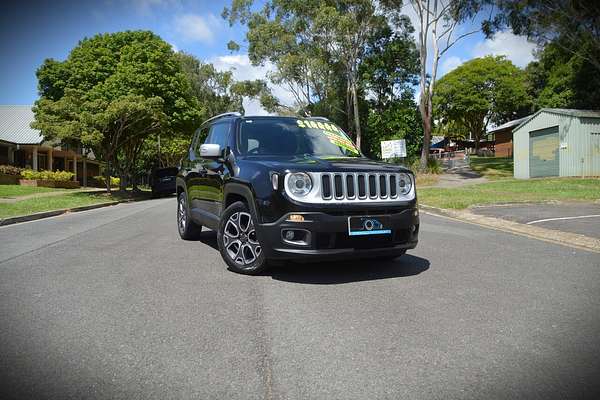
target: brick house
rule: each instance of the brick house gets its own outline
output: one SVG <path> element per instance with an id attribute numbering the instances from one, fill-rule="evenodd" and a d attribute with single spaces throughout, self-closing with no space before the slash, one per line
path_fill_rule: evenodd
<path id="1" fill-rule="evenodd" d="M 41 132 L 30 127 L 34 119 L 34 115 L 31 106 L 9 105 L 0 105 L 0 165 L 11 165 L 23 168 L 29 168 L 34 170 L 69 171 L 75 174 L 74 179 L 87 186 L 87 178 L 100 175 L 100 165 L 91 151 L 79 147 L 75 148 L 56 142 L 50 142 L 45 140 Z"/>
<path id="2" fill-rule="evenodd" d="M 528 116 L 516 120 L 510 121 L 487 131 L 488 139 L 494 143 L 495 157 L 512 157 L 514 152 L 513 149 L 513 130 L 522 123 L 528 120 L 532 116 Z M 490 135 L 492 136 L 490 140 Z"/>

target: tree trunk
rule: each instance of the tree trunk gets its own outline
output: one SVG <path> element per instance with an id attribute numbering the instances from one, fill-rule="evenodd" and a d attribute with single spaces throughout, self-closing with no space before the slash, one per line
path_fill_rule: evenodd
<path id="1" fill-rule="evenodd" d="M 346 104 L 347 124 L 347 128 L 350 132 L 352 125 L 352 115 L 351 94 L 350 85 L 348 81 L 347 85 L 346 100 Z"/>
<path id="2" fill-rule="evenodd" d="M 126 192 L 127 184 L 127 174 L 125 173 L 121 173 L 120 176 L 119 191 L 124 192 Z"/>
<path id="3" fill-rule="evenodd" d="M 351 87 L 352 89 L 352 101 L 353 105 L 354 119 L 356 134 L 356 142 L 359 152 L 361 148 L 361 131 L 360 120 L 358 100 L 357 95 L 356 85 L 354 82 Z"/>
<path id="4" fill-rule="evenodd" d="M 107 192 L 109 195 L 111 193 L 110 176 L 110 161 L 107 161 L 106 166 L 104 173 L 105 184 Z"/>
<path id="5" fill-rule="evenodd" d="M 422 120 L 423 130 L 423 146 L 421 154 L 420 163 L 420 168 L 419 168 L 422 172 L 426 171 L 428 158 L 429 158 L 429 152 L 431 141 L 431 132 L 432 128 L 431 121 L 431 116 L 426 111 L 422 114 L 423 122 Z"/>

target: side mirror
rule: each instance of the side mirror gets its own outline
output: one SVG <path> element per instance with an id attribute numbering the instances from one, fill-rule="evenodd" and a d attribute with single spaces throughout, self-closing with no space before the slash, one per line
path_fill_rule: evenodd
<path id="1" fill-rule="evenodd" d="M 215 159 L 219 158 L 222 156 L 222 152 L 221 148 L 219 144 L 202 144 L 200 147 L 200 155 L 202 158 Z"/>

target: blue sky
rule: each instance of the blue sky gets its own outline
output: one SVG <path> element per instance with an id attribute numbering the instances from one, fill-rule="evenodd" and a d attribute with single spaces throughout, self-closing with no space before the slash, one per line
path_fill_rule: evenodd
<path id="1" fill-rule="evenodd" d="M 0 104 L 32 104 L 37 98 L 35 70 L 47 58 L 63 60 L 80 39 L 99 33 L 138 29 L 152 30 L 178 50 L 183 50 L 213 64 L 220 69 L 233 69 L 237 79 L 250 79 L 263 78 L 271 66 L 255 67 L 251 66 L 243 49 L 232 55 L 225 46 L 230 39 L 242 44 L 245 34 L 244 27 L 239 26 L 230 27 L 220 16 L 224 6 L 231 2 L 171 0 L 130 0 L 30 1 L 24 0 L 19 2 L 5 1 L 0 5 L 0 55 Z M 523 38 L 504 31 L 491 40 L 487 40 L 479 33 L 462 41 L 444 56 L 440 64 L 441 74 L 445 73 L 469 59 L 488 54 L 504 54 L 516 64 L 522 67 L 532 60 L 531 50 L 535 47 Z M 282 88 L 274 88 L 274 93 L 284 101 L 291 101 L 291 96 Z M 465 31 L 471 27 L 467 24 L 459 28 Z M 414 18 L 412 10 L 407 8 L 407 14 Z"/>

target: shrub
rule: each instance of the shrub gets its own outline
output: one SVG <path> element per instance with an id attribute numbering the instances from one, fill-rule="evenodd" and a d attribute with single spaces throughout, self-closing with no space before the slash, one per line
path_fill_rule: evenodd
<path id="1" fill-rule="evenodd" d="M 397 158 L 390 160 L 391 163 L 404 165 L 405 166 L 415 173 L 419 171 L 420 167 L 420 158 L 416 155 L 405 158 L 403 162 L 401 158 Z M 442 168 L 439 159 L 433 158 L 429 158 L 427 163 L 426 170 L 423 172 L 430 174 L 438 174 L 442 173 Z"/>
<path id="2" fill-rule="evenodd" d="M 14 166 L 8 165 L 0 165 L 0 174 L 9 175 L 19 176 L 21 173 L 22 169 Z"/>
<path id="3" fill-rule="evenodd" d="M 429 158 L 427 162 L 427 173 L 434 174 L 440 174 L 442 171 L 441 163 L 440 163 L 439 159 L 433 158 Z"/>
<path id="4" fill-rule="evenodd" d="M 24 179 L 53 181 L 62 182 L 70 181 L 74 176 L 73 172 L 61 171 L 35 171 L 26 169 L 21 171 L 21 174 Z"/>
<path id="5" fill-rule="evenodd" d="M 120 178 L 111 176 L 110 179 L 110 183 L 111 187 L 118 187 L 120 184 Z M 100 184 L 100 185 L 105 186 L 105 177 L 103 176 L 95 176 L 92 178 Z"/>

